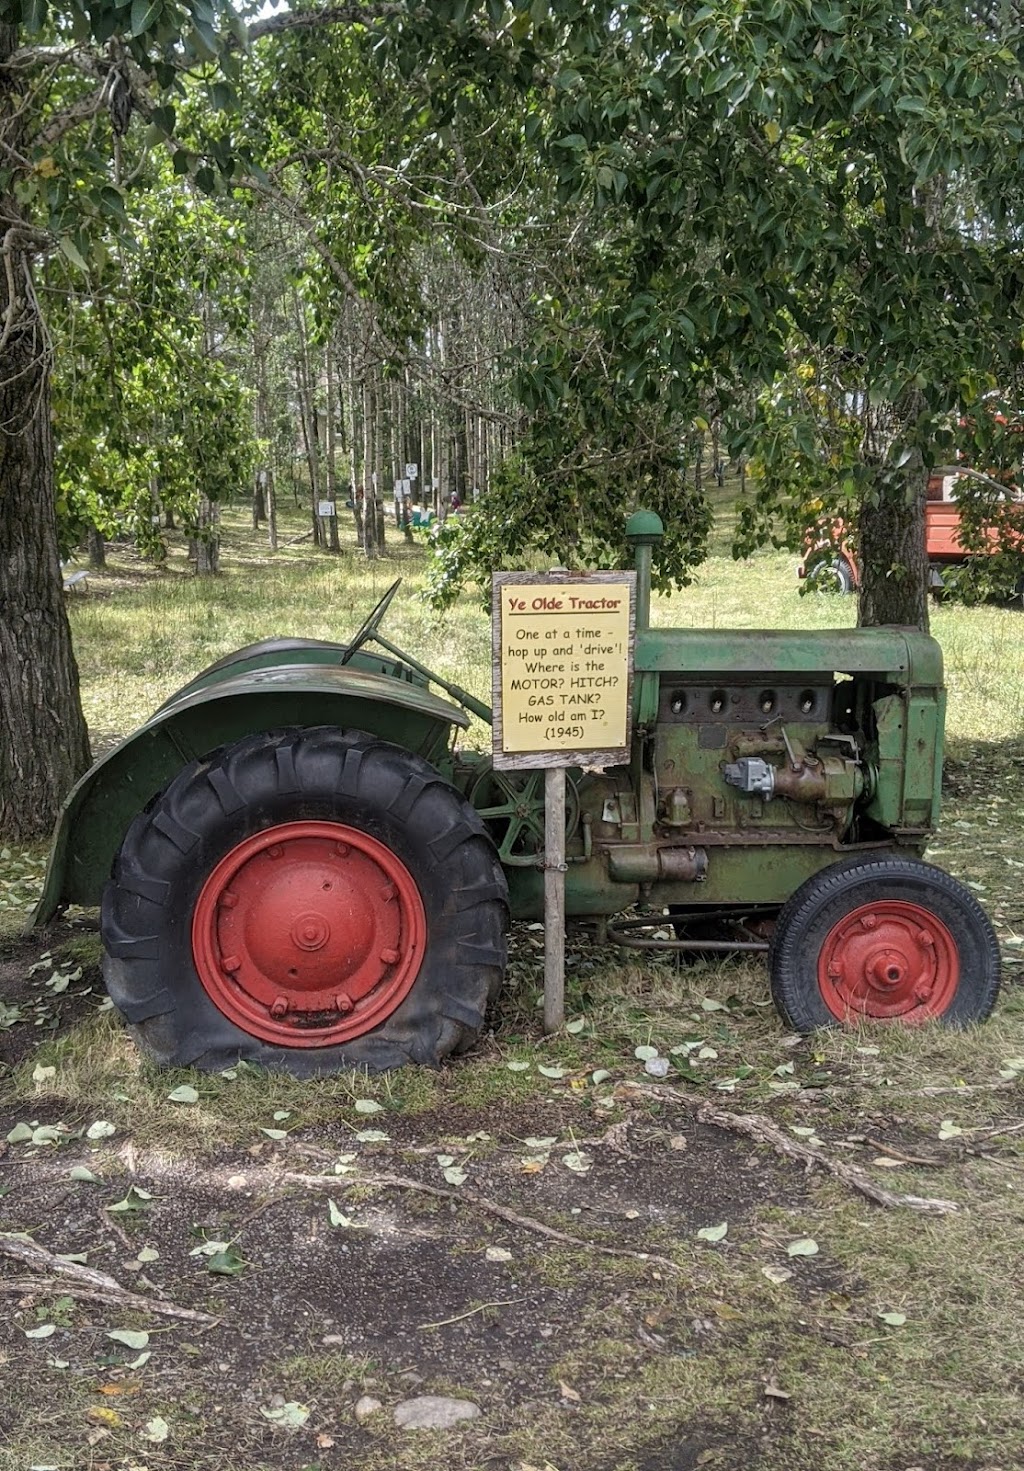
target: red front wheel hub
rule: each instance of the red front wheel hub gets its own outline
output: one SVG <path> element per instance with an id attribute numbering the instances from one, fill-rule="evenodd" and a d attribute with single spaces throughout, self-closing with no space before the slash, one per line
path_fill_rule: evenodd
<path id="1" fill-rule="evenodd" d="M 822 946 L 818 962 L 818 981 L 822 997 L 831 1014 L 844 1022 L 857 1015 L 877 1019 L 924 1020 L 944 1015 L 952 1002 L 960 981 L 959 949 L 946 925 L 928 908 L 906 901 L 884 901 L 856 907 L 833 927 Z"/>
<path id="2" fill-rule="evenodd" d="M 327 1047 L 366 1033 L 392 1013 L 411 989 L 422 964 L 426 943 L 426 918 L 418 887 L 402 861 L 381 842 L 358 829 L 326 820 L 281 824 L 244 839 L 219 862 L 203 885 L 193 915 L 192 946 L 198 977 L 215 1005 L 246 1032 L 269 1042 L 292 1047 Z"/>

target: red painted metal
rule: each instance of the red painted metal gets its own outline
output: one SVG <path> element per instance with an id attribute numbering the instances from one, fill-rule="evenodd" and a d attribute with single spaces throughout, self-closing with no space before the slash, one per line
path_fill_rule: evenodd
<path id="1" fill-rule="evenodd" d="M 960 975 L 959 952 L 950 930 L 927 908 L 907 901 L 881 901 L 856 907 L 832 928 L 821 949 L 818 962 L 818 981 L 822 997 L 832 1015 L 844 1022 L 857 1015 L 872 1019 L 924 1020 L 944 1015 L 956 994 Z"/>
<path id="2" fill-rule="evenodd" d="M 428 929 L 418 887 L 402 861 L 386 845 L 359 829 L 328 821 L 299 821 L 270 827 L 240 842 L 216 866 L 203 885 L 192 918 L 192 947 L 198 978 L 215 1005 L 244 1031 L 269 1042 L 290 1047 L 328 1047 L 368 1032 L 393 1012 L 411 989 L 422 964 Z"/>

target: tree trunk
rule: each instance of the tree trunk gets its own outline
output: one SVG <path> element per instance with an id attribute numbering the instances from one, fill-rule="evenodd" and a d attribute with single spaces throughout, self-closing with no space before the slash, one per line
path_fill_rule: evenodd
<path id="1" fill-rule="evenodd" d="M 87 533 L 87 546 L 90 565 L 95 568 L 102 568 L 106 565 L 105 546 L 105 540 L 102 533 L 94 524 L 90 524 Z"/>
<path id="2" fill-rule="evenodd" d="M 252 526 L 254 530 L 258 530 L 266 515 L 264 487 L 260 477 L 266 472 L 258 469 L 254 473 L 252 503 Z"/>
<path id="3" fill-rule="evenodd" d="M 192 542 L 196 575 L 201 576 L 213 576 L 219 572 L 219 510 L 216 504 L 203 495 L 200 499 L 198 508 L 196 534 Z"/>
<path id="4" fill-rule="evenodd" d="M 328 549 L 335 554 L 340 552 L 337 515 L 336 439 L 335 428 L 337 408 L 333 343 L 329 339 L 325 345 L 326 389 L 326 495 L 332 509 L 326 525 Z"/>
<path id="5" fill-rule="evenodd" d="M 916 450 L 898 475 L 877 476 L 878 505 L 864 505 L 860 512 L 858 542 L 861 579 L 858 615 L 859 626 L 894 624 L 929 630 L 928 589 L 928 566 L 925 545 L 924 509 L 926 496 L 927 475 L 920 452 Z"/>
<path id="6" fill-rule="evenodd" d="M 80 702 L 78 673 L 62 589 L 55 504 L 49 380 L 41 325 L 31 306 L 23 302 L 18 325 L 7 342 L 0 365 L 0 589 L 0 832 L 20 840 L 48 834 L 69 789 L 90 764 L 89 740 Z M 14 201 L 2 201 L 5 218 L 18 218 Z"/>
<path id="7" fill-rule="evenodd" d="M 276 506 L 276 492 L 273 469 L 267 471 L 266 494 L 266 502 L 268 526 L 268 542 L 271 549 L 276 551 L 278 547 L 277 513 Z"/>
<path id="8" fill-rule="evenodd" d="M 375 398 L 367 382 L 364 378 L 363 391 L 364 482 L 363 526 L 363 544 L 366 556 L 370 561 L 378 556 L 376 504 L 376 469 Z"/>

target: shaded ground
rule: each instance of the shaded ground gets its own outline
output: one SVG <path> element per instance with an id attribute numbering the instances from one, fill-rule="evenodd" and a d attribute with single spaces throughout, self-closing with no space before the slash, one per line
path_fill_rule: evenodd
<path id="1" fill-rule="evenodd" d="M 567 1106 L 554 1101 L 524 1110 L 501 1106 L 390 1120 L 391 1141 L 358 1145 L 356 1172 L 320 1183 L 340 1154 L 352 1154 L 351 1133 L 332 1144 L 320 1129 L 314 1145 L 296 1134 L 193 1161 L 134 1151 L 130 1140 L 11 1146 L 6 1165 L 5 1227 L 25 1230 L 50 1253 L 77 1253 L 133 1290 L 216 1316 L 208 1328 L 73 1298 L 74 1284 L 34 1285 L 29 1272 L 0 1336 L 11 1374 L 2 1418 L 9 1438 L 51 1465 L 84 1465 L 90 1439 L 118 1464 L 158 1414 L 173 1428 L 166 1443 L 146 1449 L 147 1466 L 277 1466 L 385 1464 L 393 1438 L 386 1407 L 414 1393 L 456 1393 L 480 1404 L 487 1424 L 445 1437 L 445 1464 L 477 1465 L 475 1445 L 500 1444 L 542 1413 L 563 1422 L 568 1435 L 584 1400 L 603 1395 L 602 1381 L 630 1380 L 647 1358 L 699 1359 L 728 1326 L 703 1288 L 696 1296 L 662 1267 L 548 1239 L 529 1227 L 499 1220 L 473 1203 L 479 1195 L 582 1240 L 630 1251 L 664 1251 L 714 1217 L 738 1223 L 756 1206 L 803 1196 L 802 1178 L 717 1130 L 631 1112 L 577 1145 L 593 1160 L 585 1177 L 566 1168 L 552 1150 L 536 1173 L 524 1173 L 522 1138 L 565 1137 Z M 456 1130 L 478 1136 L 470 1198 L 445 1185 L 435 1158 Z M 205 1240 L 236 1243 L 243 1263 L 235 1276 L 214 1276 L 192 1251 Z M 109 1328 L 148 1327 L 153 1357 L 135 1372 L 121 1367 L 138 1354 L 110 1343 Z M 310 1407 L 307 1424 L 290 1434 L 261 1416 L 277 1397 Z M 618 1338 L 617 1352 L 592 1383 L 573 1366 L 608 1332 Z M 442 1199 L 402 1187 L 368 1194 L 359 1179 L 393 1172 L 447 1191 Z M 365 1391 L 383 1399 L 386 1409 L 362 1427 L 353 1422 L 353 1403 Z M 69 1170 L 87 1162 L 98 1183 L 70 1180 Z M 122 1424 L 89 1424 L 105 1406 L 115 1410 Z M 48 1337 L 27 1341 L 24 1329 L 54 1322 Z M 331 1226 L 329 1200 L 337 1200 L 348 1224 Z M 131 1187 L 137 1209 L 109 1212 Z M 74 1133 L 90 1121 L 63 1111 L 61 1119 Z M 38 1107 L 36 1122 L 56 1122 L 54 1109 Z M 0 1130 L 8 1132 L 20 1111 L 7 1109 Z M 140 1248 L 159 1255 L 140 1265 Z M 25 1372 L 37 1393 L 24 1395 Z"/>
<path id="2" fill-rule="evenodd" d="M 922 1279 L 939 1250 L 952 1258 L 963 1295 L 944 1304 L 955 1321 L 986 1319 L 993 1281 L 964 1277 L 964 1262 L 977 1251 L 970 1222 L 883 1210 L 734 1133 L 697 1122 L 683 1094 L 643 1097 L 611 1079 L 599 1088 L 570 1068 L 523 1096 L 465 1103 L 466 1084 L 507 1065 L 491 1051 L 438 1075 L 409 1073 L 405 1103 L 385 1087 L 375 1113 L 368 1079 L 307 1127 L 295 1099 L 315 1103 L 319 1085 L 263 1082 L 260 1122 L 222 1104 L 246 1080 L 194 1079 L 195 1100 L 169 1103 L 178 1076 L 127 1068 L 117 1023 L 107 1017 L 88 1023 L 125 1085 L 94 1082 L 91 1100 L 60 1096 L 60 1070 L 78 1065 L 59 1042 L 36 1049 L 55 1071 L 29 1085 L 31 1058 L 6 1080 L 0 1136 L 14 1135 L 3 1160 L 2 1229 L 110 1276 L 149 1305 L 127 1304 L 117 1292 L 91 1297 L 44 1258 L 27 1265 L 0 1254 L 0 1278 L 9 1315 L 0 1327 L 0 1466 L 225 1471 L 455 1467 L 550 1471 L 738 1471 L 743 1466 L 1008 1471 L 1020 1458 L 977 1459 L 955 1403 L 938 1420 L 906 1390 L 917 1356 L 877 1314 L 918 1300 L 905 1318 L 932 1316 L 951 1285 Z M 936 1159 L 927 1192 L 964 1196 L 964 1151 L 923 1140 L 916 1120 L 890 1099 L 857 1097 L 852 1064 L 826 1069 L 809 1044 L 783 1047 L 803 1085 L 774 1101 L 796 1103 L 807 1133 L 831 1155 L 867 1165 L 885 1146 Z M 970 1402 L 1006 1445 L 1024 1446 L 1024 1412 L 1010 1383 L 981 1385 L 984 1368 L 948 1346 L 948 1362 L 927 1347 L 928 1373 Z M 390 1416 L 399 1401 L 427 1392 L 472 1399 L 483 1417 L 452 1432 L 399 1432 Z M 1024 1217 L 1015 1200 L 988 1220 L 988 1246 L 1010 1274 Z M 68 1019 L 97 1003 L 90 966 L 59 998 Z M 872 1407 L 881 1432 L 848 1448 L 844 1423 Z M 890 1188 L 919 1188 L 906 1166 L 875 1173 Z M 214 1320 L 181 1323 L 157 1310 L 168 1302 Z M 980 1174 L 969 1189 L 989 1196 L 1008 1185 Z M 364 1394 L 383 1406 L 361 1424 L 353 1411 Z M 813 1256 L 790 1255 L 792 1242 L 821 1237 Z M 108 1337 L 119 1328 L 149 1335 L 126 1346 Z M 900 1422 L 905 1439 L 896 1454 L 883 1427 Z M 23 968 L 27 955 L 8 945 L 4 965 Z M 696 1233 L 724 1223 L 728 1232 L 715 1242 Z M 164 1127 L 156 1144 L 145 1097 Z"/>

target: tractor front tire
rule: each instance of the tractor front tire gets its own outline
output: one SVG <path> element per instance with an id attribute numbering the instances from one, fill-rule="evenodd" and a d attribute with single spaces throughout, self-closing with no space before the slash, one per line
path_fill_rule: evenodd
<path id="1" fill-rule="evenodd" d="M 773 1002 L 786 1024 L 798 1032 L 861 1021 L 884 1020 L 911 1024 L 934 1019 L 955 1027 L 985 1020 L 995 1004 L 1000 984 L 1000 957 L 997 939 L 987 916 L 970 891 L 944 871 L 915 858 L 893 855 L 877 857 L 848 857 L 817 873 L 796 890 L 779 914 L 768 955 Z"/>
<path id="2" fill-rule="evenodd" d="M 160 1064 L 221 1070 L 241 1060 L 305 1077 L 361 1066 L 376 1072 L 412 1063 L 434 1065 L 474 1043 L 503 981 L 507 947 L 508 903 L 506 879 L 485 828 L 467 801 L 422 758 L 367 734 L 325 727 L 264 733 L 241 740 L 185 767 L 128 829 L 103 896 L 101 921 L 106 987 L 142 1049 Z"/>

